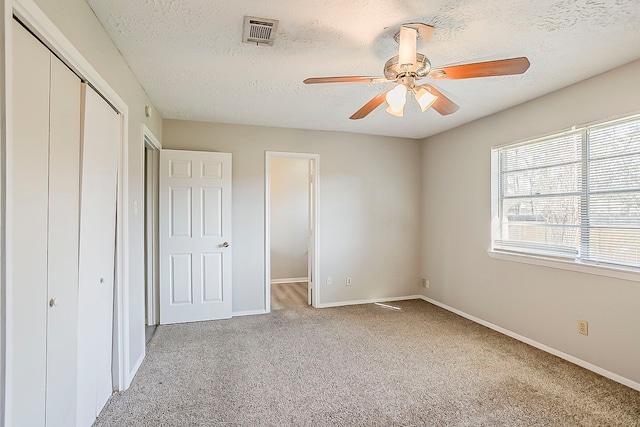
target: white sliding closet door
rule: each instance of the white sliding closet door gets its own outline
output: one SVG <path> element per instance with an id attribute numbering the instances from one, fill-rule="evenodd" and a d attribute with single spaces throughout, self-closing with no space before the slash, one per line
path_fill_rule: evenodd
<path id="1" fill-rule="evenodd" d="M 9 183 L 12 195 L 9 204 L 12 214 L 12 235 L 13 301 L 11 350 L 13 355 L 11 396 L 12 426 L 71 426 L 75 424 L 76 401 L 76 335 L 78 268 L 80 120 L 80 80 L 47 49 L 18 23 L 13 21 L 13 153 Z"/>
<path id="2" fill-rule="evenodd" d="M 13 152 L 11 176 L 7 181 L 13 192 L 10 207 L 13 217 L 12 230 L 13 236 L 11 249 L 14 287 L 13 296 L 13 335 L 11 345 L 13 363 L 12 370 L 12 389 L 6 391 L 11 396 L 13 425 L 20 426 L 45 426 L 46 346 L 47 336 L 47 249 L 48 167 L 50 52 L 14 21 L 13 78 Z"/>
<path id="3" fill-rule="evenodd" d="M 49 293 L 47 356 L 46 426 L 72 426 L 75 421 L 76 409 L 77 322 L 78 306 L 78 260 L 79 218 L 80 104 L 81 81 L 68 68 L 52 55 L 51 59 L 49 187 L 48 274 Z"/>
<path id="4" fill-rule="evenodd" d="M 83 84 L 84 99 L 83 108 L 82 156 L 80 226 L 80 265 L 78 343 L 78 404 L 77 427 L 90 426 L 112 393 L 112 337 L 114 284 L 117 170 L 120 135 L 120 116 L 91 88 Z"/>

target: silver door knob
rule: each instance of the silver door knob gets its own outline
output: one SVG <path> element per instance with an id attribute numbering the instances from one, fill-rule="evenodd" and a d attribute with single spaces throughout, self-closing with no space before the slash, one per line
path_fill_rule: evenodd
<path id="1" fill-rule="evenodd" d="M 222 245 L 222 247 L 229 247 L 229 243 L 228 242 L 224 242 Z"/>
<path id="2" fill-rule="evenodd" d="M 49 306 L 52 307 L 56 306 L 58 305 L 58 301 L 57 298 L 51 298 L 49 302 Z"/>

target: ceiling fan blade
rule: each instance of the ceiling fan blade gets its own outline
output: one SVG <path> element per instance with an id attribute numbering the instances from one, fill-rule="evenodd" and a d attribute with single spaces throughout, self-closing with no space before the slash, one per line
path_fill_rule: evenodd
<path id="1" fill-rule="evenodd" d="M 430 85 L 423 85 L 420 87 L 424 87 L 430 92 L 434 95 L 437 96 L 437 100 L 432 104 L 431 108 L 435 109 L 439 113 L 442 115 L 448 115 L 458 111 L 460 107 L 452 101 L 445 96 L 439 91 L 434 87 Z"/>
<path id="2" fill-rule="evenodd" d="M 331 83 L 343 83 L 366 82 L 388 82 L 390 81 L 383 77 L 352 76 L 341 76 L 337 77 L 324 77 L 308 78 L 303 81 L 306 84 Z"/>
<path id="3" fill-rule="evenodd" d="M 514 58 L 499 60 L 459 65 L 455 66 L 432 68 L 426 76 L 432 79 L 459 79 L 496 76 L 507 75 L 522 74 L 529 68 L 530 64 L 529 60 L 525 57 Z"/>
<path id="4" fill-rule="evenodd" d="M 389 90 L 387 90 L 372 99 L 356 112 L 349 118 L 353 120 L 361 119 L 365 117 L 384 102 L 386 95 Z"/>

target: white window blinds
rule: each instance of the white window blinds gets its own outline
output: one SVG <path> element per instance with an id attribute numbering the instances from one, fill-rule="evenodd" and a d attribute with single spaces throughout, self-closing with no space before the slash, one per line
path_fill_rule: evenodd
<path id="1" fill-rule="evenodd" d="M 572 259 L 579 262 L 613 264 L 634 268 L 640 268 L 640 117 L 635 117 L 589 127 L 545 138 L 493 149 L 492 154 L 493 210 L 494 214 L 493 249 Z"/>

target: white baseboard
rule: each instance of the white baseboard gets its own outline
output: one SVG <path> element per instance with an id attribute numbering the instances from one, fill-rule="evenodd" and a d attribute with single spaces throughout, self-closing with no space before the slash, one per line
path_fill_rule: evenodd
<path id="1" fill-rule="evenodd" d="M 501 327 L 466 313 L 425 296 L 417 296 L 421 299 L 444 309 L 501 333 L 517 340 L 525 343 L 575 364 L 633 389 L 640 391 L 640 383 L 631 380 L 614 373 L 568 354 L 548 346 L 526 337 Z"/>
<path id="2" fill-rule="evenodd" d="M 236 317 L 245 316 L 255 315 L 266 314 L 267 312 L 263 309 L 261 310 L 256 310 L 244 311 L 232 312 L 232 317 Z"/>
<path id="3" fill-rule="evenodd" d="M 391 297 L 383 298 L 379 298 L 364 300 L 357 300 L 336 302 L 320 304 L 316 308 L 327 308 L 344 306 L 365 304 L 380 303 L 396 301 L 410 300 L 415 299 L 419 299 L 423 297 L 419 295 L 411 295 L 413 296 Z"/>
<path id="4" fill-rule="evenodd" d="M 273 279 L 269 282 L 272 284 L 278 284 L 295 283 L 300 282 L 307 283 L 308 281 L 308 277 L 301 277 L 297 278 L 291 278 L 277 279 Z"/>

